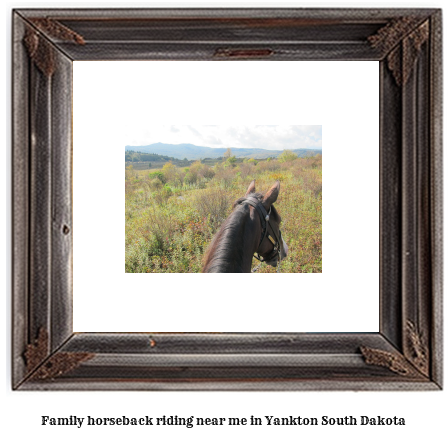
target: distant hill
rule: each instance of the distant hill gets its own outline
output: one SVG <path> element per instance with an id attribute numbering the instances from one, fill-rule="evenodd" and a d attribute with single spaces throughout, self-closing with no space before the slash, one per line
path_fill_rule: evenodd
<path id="1" fill-rule="evenodd" d="M 169 156 L 178 159 L 183 159 L 194 160 L 206 158 L 218 158 L 223 156 L 228 148 L 215 148 L 198 146 L 191 144 L 172 144 L 156 143 L 146 146 L 125 146 L 125 151 L 130 151 L 150 153 Z M 269 150 L 258 148 L 231 148 L 232 154 L 239 158 L 249 158 L 262 159 L 270 157 L 276 157 L 282 153 L 282 150 Z M 300 148 L 291 150 L 300 157 L 322 154 L 322 149 L 308 149 Z"/>

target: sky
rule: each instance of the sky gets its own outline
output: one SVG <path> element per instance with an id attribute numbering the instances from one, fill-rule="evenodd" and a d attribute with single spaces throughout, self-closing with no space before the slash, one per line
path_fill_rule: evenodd
<path id="1" fill-rule="evenodd" d="M 322 148 L 322 125 L 266 125 L 246 126 L 202 125 L 160 125 L 149 127 L 140 139 L 134 139 L 130 146 L 142 146 L 160 142 L 170 144 L 190 143 L 199 146 L 241 148 L 260 148 L 272 150 L 297 149 L 299 148 L 316 149 Z"/>

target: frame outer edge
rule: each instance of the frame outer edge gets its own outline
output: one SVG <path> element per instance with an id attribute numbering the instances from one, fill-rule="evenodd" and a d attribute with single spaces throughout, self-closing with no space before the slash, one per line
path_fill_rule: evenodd
<path id="1" fill-rule="evenodd" d="M 13 31 L 12 52 L 12 64 L 13 68 L 12 81 L 12 179 L 12 283 L 12 345 L 13 349 L 12 366 L 12 388 L 17 387 L 26 374 L 23 353 L 28 342 L 29 314 L 28 300 L 29 250 L 29 150 L 28 146 L 29 136 L 29 128 L 28 124 L 29 116 L 29 64 L 27 55 L 22 43 L 22 39 L 24 32 L 24 22 L 18 14 L 13 13 L 12 20 Z"/>
<path id="2" fill-rule="evenodd" d="M 17 214 L 22 220 L 14 227 L 14 239 L 13 246 L 14 256 L 13 269 L 18 267 L 25 276 L 19 277 L 16 270 L 13 275 L 14 299 L 14 361 L 23 357 L 24 346 L 32 340 L 41 323 L 50 327 L 50 335 L 56 329 L 68 330 L 69 324 L 62 322 L 64 315 L 59 308 L 55 312 L 49 300 L 58 298 L 53 296 L 54 277 L 47 271 L 53 263 L 53 246 L 43 248 L 42 254 L 29 254 L 34 227 L 38 226 L 36 234 L 39 239 L 44 235 L 54 236 L 54 203 L 53 190 L 55 182 L 53 156 L 54 148 L 58 146 L 54 144 L 53 128 L 57 126 L 51 103 L 54 98 L 51 89 L 42 83 L 40 89 L 42 101 L 47 101 L 46 113 L 29 125 L 29 107 L 35 97 L 16 93 L 25 93 L 17 84 L 16 72 L 14 72 L 14 99 L 15 108 L 13 131 L 13 157 L 14 223 Z M 430 130 L 431 148 L 431 241 L 432 301 L 433 299 L 431 334 L 432 381 L 411 388 L 406 384 L 407 389 L 427 389 L 441 386 L 442 376 L 442 226 L 442 163 L 442 96 L 441 59 L 436 57 L 441 55 L 441 11 L 433 11 L 431 33 L 431 92 L 430 96 L 431 122 Z M 43 164 L 49 181 L 39 183 L 44 192 L 44 205 L 38 205 L 34 183 L 39 182 L 36 174 L 37 164 L 34 157 L 29 158 L 32 138 L 30 131 L 37 123 L 38 139 L 51 158 L 49 163 L 38 156 L 39 163 Z M 17 59 L 21 67 L 30 65 L 21 42 L 21 36 L 18 27 L 14 26 L 14 64 Z M 375 390 L 380 386 L 384 389 L 403 389 L 399 381 L 390 385 L 381 381 L 373 383 Z M 20 79 L 27 82 L 26 93 L 28 93 L 28 77 L 36 79 L 36 67 L 28 68 L 27 74 Z M 24 366 L 14 363 L 14 382 L 19 383 L 15 375 L 23 372 Z M 42 273 L 36 266 L 42 266 L 42 258 L 50 259 L 50 263 Z M 350 389 L 341 381 L 337 381 L 332 389 Z M 39 291 L 36 303 L 31 300 L 29 289 Z M 32 389 L 33 384 L 25 381 L 20 389 Z M 63 335 L 56 335 L 58 340 L 51 339 L 57 344 L 64 341 Z M 296 382 L 300 389 L 306 389 L 309 383 Z M 20 123 L 26 123 L 25 130 L 19 134 Z M 47 388 L 33 388 L 36 389 L 62 389 L 49 384 Z M 37 218 L 44 218 L 44 226 L 38 224 Z M 17 172 L 24 170 L 25 174 L 16 179 Z M 37 215 L 30 211 L 33 207 L 39 210 Z M 21 111 L 24 104 L 25 98 L 26 116 Z M 121 382 L 127 387 L 121 389 L 129 389 L 129 382 Z M 16 23 L 21 17 L 15 13 Z M 52 343 L 50 350 L 53 351 L 56 346 Z M 26 266 L 18 264 L 26 260 Z M 16 254 L 16 249 L 21 250 L 21 254 Z M 67 217 L 63 210 L 61 217 Z M 219 382 L 210 385 L 220 386 Z M 316 389 L 311 383 L 310 389 Z M 101 381 L 94 384 L 101 386 Z M 46 135 L 50 140 L 45 142 Z M 64 298 L 68 300 L 68 292 Z M 281 389 L 276 387 L 266 389 Z M 31 276 L 30 284 L 27 280 Z"/>
<path id="3" fill-rule="evenodd" d="M 443 386 L 443 300 L 442 296 L 443 286 L 443 112 L 442 108 L 443 100 L 443 86 L 442 73 L 443 69 L 442 48 L 442 10 L 438 10 L 431 17 L 430 44 L 431 68 L 430 113 L 431 127 L 430 125 L 431 156 L 431 215 L 432 219 L 431 228 L 432 234 L 431 238 L 432 254 L 432 300 L 433 304 L 432 315 L 433 319 L 432 326 L 431 347 L 431 371 L 433 381 L 441 387 Z"/>

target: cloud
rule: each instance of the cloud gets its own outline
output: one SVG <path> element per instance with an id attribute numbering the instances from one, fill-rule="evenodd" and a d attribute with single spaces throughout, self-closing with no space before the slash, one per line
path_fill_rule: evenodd
<path id="1" fill-rule="evenodd" d="M 199 146 L 241 148 L 258 148 L 276 150 L 304 148 L 322 148 L 322 125 L 260 125 L 250 126 L 202 125 L 168 125 L 162 126 L 147 127 L 144 134 L 138 139 L 133 136 L 133 146 L 146 145 L 159 142 L 172 144 L 191 143 Z"/>

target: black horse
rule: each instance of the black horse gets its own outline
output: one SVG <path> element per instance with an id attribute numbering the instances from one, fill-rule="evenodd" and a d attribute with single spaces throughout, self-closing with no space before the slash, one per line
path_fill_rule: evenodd
<path id="1" fill-rule="evenodd" d="M 278 197 L 280 189 L 280 182 L 276 182 L 265 195 L 255 192 L 255 180 L 250 183 L 245 196 L 234 203 L 233 210 L 213 239 L 206 253 L 202 272 L 209 273 L 251 273 L 252 260 L 256 252 L 256 258 L 274 267 L 287 256 L 288 248 L 281 235 L 280 226 L 281 218 L 273 205 Z"/>

